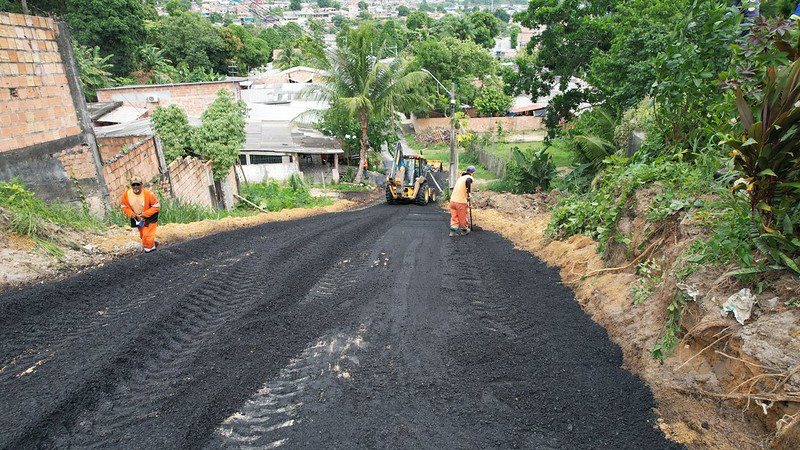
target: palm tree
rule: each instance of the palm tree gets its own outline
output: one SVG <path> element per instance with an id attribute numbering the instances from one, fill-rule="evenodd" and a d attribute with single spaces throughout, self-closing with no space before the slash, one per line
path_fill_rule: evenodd
<path id="1" fill-rule="evenodd" d="M 107 87 L 113 83 L 111 71 L 114 67 L 109 61 L 114 55 L 101 56 L 99 46 L 88 47 L 74 43 L 73 46 L 80 79 L 84 94 L 89 101 L 95 101 L 96 97 L 96 90 Z"/>
<path id="2" fill-rule="evenodd" d="M 386 61 L 379 60 L 379 55 L 384 55 L 383 46 L 377 39 L 377 33 L 373 25 L 365 23 L 350 32 L 345 43 L 338 48 L 326 51 L 324 60 L 319 63 L 327 71 L 322 83 L 310 87 L 306 93 L 341 109 L 358 122 L 361 132 L 359 139 L 360 147 L 360 160 L 355 182 L 361 181 L 364 175 L 363 170 L 369 146 L 367 129 L 371 118 L 390 118 L 399 110 L 409 110 L 414 106 L 427 103 L 427 99 L 414 91 L 414 87 L 422 83 L 429 75 L 420 71 L 409 72 L 407 60 L 401 57 Z"/>
<path id="3" fill-rule="evenodd" d="M 295 49 L 293 44 L 289 44 L 283 48 L 278 56 L 274 62 L 279 69 L 284 70 L 297 66 L 300 58 L 299 52 Z"/>
<path id="4" fill-rule="evenodd" d="M 172 76 L 175 70 L 170 60 L 165 55 L 165 51 L 148 43 L 139 49 L 138 59 L 139 67 L 138 76 L 140 82 L 146 82 L 165 83 L 172 82 Z"/>

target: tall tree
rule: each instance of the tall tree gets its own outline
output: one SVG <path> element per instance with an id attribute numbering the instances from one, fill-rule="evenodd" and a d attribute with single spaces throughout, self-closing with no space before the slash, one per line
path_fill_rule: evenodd
<path id="1" fill-rule="evenodd" d="M 146 36 L 144 21 L 148 18 L 142 0 L 67 0 L 64 16 L 74 37 L 79 43 L 88 47 L 99 47 L 101 54 L 105 56 L 112 55 L 109 60 L 113 67 L 111 71 L 116 75 L 125 75 L 136 69 L 135 63 L 138 50 L 145 42 Z"/>
<path id="2" fill-rule="evenodd" d="M 153 45 L 157 45 L 164 50 L 164 55 L 176 64 L 184 63 L 192 70 L 198 69 L 211 70 L 223 73 L 227 73 L 227 61 L 229 54 L 229 49 L 222 37 L 218 28 L 213 25 L 209 20 L 195 13 L 183 13 L 176 16 L 166 16 L 148 24 L 148 38 Z"/>
<path id="3" fill-rule="evenodd" d="M 491 14 L 482 11 L 474 13 L 469 16 L 469 20 L 472 22 L 474 30 L 474 34 L 473 41 L 486 48 L 491 49 L 495 44 L 494 39 L 499 33 L 499 28 L 497 19 Z"/>
<path id="4" fill-rule="evenodd" d="M 396 111 L 410 108 L 415 104 L 426 100 L 413 93 L 413 87 L 421 83 L 428 75 L 419 71 L 408 71 L 406 58 L 395 58 L 389 63 L 381 62 L 378 56 L 383 52 L 376 46 L 377 32 L 372 24 L 365 23 L 350 32 L 345 45 L 328 51 L 322 64 L 328 70 L 323 83 L 309 88 L 306 95 L 315 95 L 320 99 L 341 110 L 358 121 L 361 132 L 359 139 L 360 147 L 360 162 L 355 181 L 363 179 L 363 166 L 366 159 L 369 145 L 368 126 L 372 118 L 378 117 L 391 118 Z"/>

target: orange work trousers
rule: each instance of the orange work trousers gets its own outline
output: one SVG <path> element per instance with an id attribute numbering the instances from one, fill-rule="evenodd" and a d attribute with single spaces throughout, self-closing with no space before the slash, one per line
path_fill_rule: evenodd
<path id="1" fill-rule="evenodd" d="M 460 228 L 460 229 L 464 230 L 470 227 L 467 219 L 468 203 L 450 202 L 450 211 L 451 215 L 450 226 L 451 230 L 456 231 Z"/>
<path id="2" fill-rule="evenodd" d="M 150 225 L 138 227 L 143 249 L 147 252 L 151 251 L 155 249 L 155 238 L 157 223 L 151 223 Z"/>

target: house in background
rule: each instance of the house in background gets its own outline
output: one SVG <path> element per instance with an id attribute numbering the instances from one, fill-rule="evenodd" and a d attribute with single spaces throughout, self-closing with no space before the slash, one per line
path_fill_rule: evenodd
<path id="1" fill-rule="evenodd" d="M 249 183 L 270 180 L 286 180 L 293 174 L 300 174 L 305 180 L 317 184 L 338 182 L 339 156 L 343 151 L 337 140 L 306 126 L 294 125 L 286 121 L 265 121 L 247 123 L 247 139 L 240 156 L 240 177 Z"/>

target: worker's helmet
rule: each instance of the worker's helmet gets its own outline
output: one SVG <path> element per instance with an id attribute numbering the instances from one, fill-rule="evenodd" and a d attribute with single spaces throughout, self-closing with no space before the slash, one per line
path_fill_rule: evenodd
<path id="1" fill-rule="evenodd" d="M 130 179 L 130 185 L 136 185 L 134 184 L 143 185 L 142 180 L 140 177 L 136 176 L 135 176 Z"/>
<path id="2" fill-rule="evenodd" d="M 475 173 L 476 169 L 476 167 L 474 166 L 468 166 L 466 170 L 467 173 L 470 174 Z"/>

